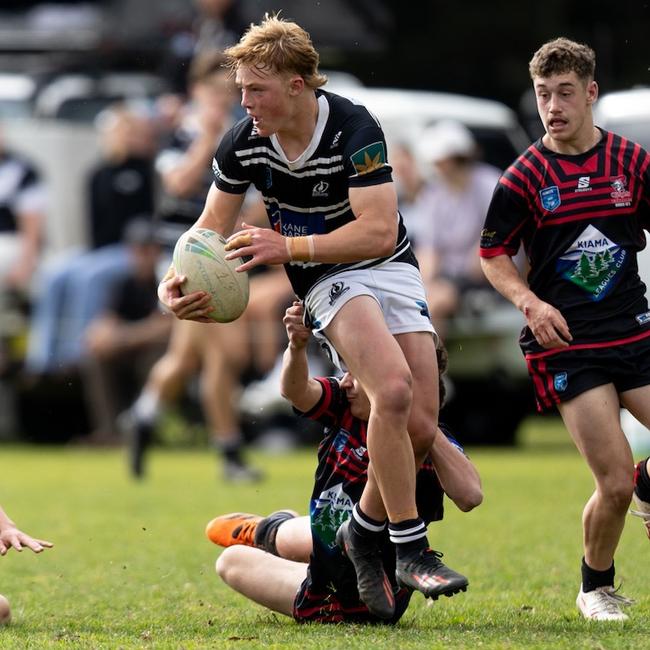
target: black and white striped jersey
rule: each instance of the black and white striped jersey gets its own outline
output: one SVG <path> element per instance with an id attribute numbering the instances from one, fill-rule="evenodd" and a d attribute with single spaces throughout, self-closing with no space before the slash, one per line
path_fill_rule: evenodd
<path id="1" fill-rule="evenodd" d="M 216 153 L 213 168 L 218 189 L 231 193 L 243 193 L 252 184 L 261 192 L 272 228 L 284 236 L 299 236 L 328 233 L 355 219 L 348 197 L 349 188 L 375 185 L 391 182 L 391 169 L 387 160 L 385 137 L 379 124 L 366 108 L 339 96 L 318 89 L 319 116 L 311 143 L 298 159 L 289 162 L 275 136 L 262 137 L 257 134 L 251 118 L 243 118 L 223 138 Z M 293 262 L 284 266 L 295 292 L 301 299 L 318 280 L 347 269 L 367 268 L 392 261 L 406 262 L 417 266 L 401 216 L 396 213 L 399 226 L 394 253 L 390 256 L 351 263 L 331 264 Z"/>
<path id="2" fill-rule="evenodd" d="M 0 152 L 0 232 L 13 232 L 17 230 L 19 215 L 24 214 L 44 214 L 46 210 L 46 194 L 44 185 L 35 167 L 21 156 L 10 152 Z"/>

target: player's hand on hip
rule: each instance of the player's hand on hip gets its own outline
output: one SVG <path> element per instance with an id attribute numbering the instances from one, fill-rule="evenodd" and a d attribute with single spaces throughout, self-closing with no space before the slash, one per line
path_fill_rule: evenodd
<path id="1" fill-rule="evenodd" d="M 529 327 L 539 344 L 546 349 L 564 348 L 568 346 L 572 338 L 567 322 L 558 309 L 547 303 L 540 300 L 538 300 L 524 307 L 524 313 Z"/>
<path id="2" fill-rule="evenodd" d="M 251 257 L 236 269 L 239 272 L 247 271 L 259 265 L 283 264 L 290 261 L 284 236 L 269 228 L 259 228 L 242 222 L 242 229 L 234 233 L 228 238 L 225 250 L 229 251 L 225 258 L 229 260 L 245 257 Z"/>
<path id="3" fill-rule="evenodd" d="M 173 267 L 169 267 L 171 268 L 158 286 L 158 297 L 161 303 L 172 313 L 178 318 L 182 320 L 193 320 L 199 322 L 209 323 L 214 322 L 208 316 L 212 310 L 210 303 L 210 296 L 205 292 L 195 292 L 185 295 L 182 294 L 180 286 L 186 281 L 186 276 L 180 275 L 176 275 L 173 271 Z"/>
<path id="4" fill-rule="evenodd" d="M 301 301 L 294 301 L 292 305 L 285 311 L 285 315 L 283 321 L 286 329 L 290 344 L 296 348 L 302 348 L 306 346 L 312 331 L 304 325 L 303 320 L 304 309 Z"/>

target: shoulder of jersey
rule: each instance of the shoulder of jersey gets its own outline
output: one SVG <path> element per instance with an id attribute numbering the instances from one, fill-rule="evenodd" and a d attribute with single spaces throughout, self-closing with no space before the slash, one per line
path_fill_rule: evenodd
<path id="1" fill-rule="evenodd" d="M 236 146 L 245 146 L 255 142 L 268 141 L 267 137 L 260 136 L 253 125 L 253 121 L 251 117 L 245 116 L 236 123 L 231 129 L 233 141 Z"/>
<path id="2" fill-rule="evenodd" d="M 363 118 L 371 114 L 365 105 L 351 98 L 325 91 L 322 91 L 328 99 L 332 111 L 344 118 L 355 117 L 359 117 Z"/>

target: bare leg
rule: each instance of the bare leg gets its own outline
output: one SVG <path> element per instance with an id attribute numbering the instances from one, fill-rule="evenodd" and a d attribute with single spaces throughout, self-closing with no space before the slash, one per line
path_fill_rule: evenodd
<path id="1" fill-rule="evenodd" d="M 309 559 L 312 549 L 312 541 L 309 515 L 290 519 L 282 523 L 278 529 L 275 542 L 276 548 L 280 557 L 297 562 L 309 563 Z"/>
<path id="2" fill-rule="evenodd" d="M 223 581 L 234 590 L 261 605 L 288 616 L 292 616 L 294 599 L 307 574 L 307 564 L 292 561 L 277 557 L 259 549 L 240 545 L 236 545 L 225 549 L 217 560 L 216 571 Z"/>
<path id="3" fill-rule="evenodd" d="M 622 532 L 633 489 L 633 460 L 630 448 L 620 425 L 619 410 L 619 398 L 613 385 L 608 384 L 590 390 L 561 405 L 559 409 L 566 426 L 572 436 L 577 447 L 589 465 L 596 483 L 596 489 L 586 505 L 583 514 L 584 553 L 587 566 L 603 572 L 611 567 L 616 549 Z"/>
<path id="4" fill-rule="evenodd" d="M 228 442 L 234 439 L 239 440 L 239 419 L 234 403 L 234 397 L 240 387 L 240 376 L 249 358 L 249 344 L 246 328 L 237 322 L 213 325 L 198 324 L 201 330 L 195 332 L 196 344 L 202 351 L 203 366 L 201 376 L 201 400 L 203 409 L 213 437 L 220 442 Z"/>

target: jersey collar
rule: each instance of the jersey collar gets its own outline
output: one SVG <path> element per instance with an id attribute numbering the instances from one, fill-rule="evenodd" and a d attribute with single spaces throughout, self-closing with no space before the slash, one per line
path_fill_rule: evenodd
<path id="1" fill-rule="evenodd" d="M 270 140 L 273 147 L 283 162 L 287 165 L 290 170 L 301 168 L 317 149 L 324 131 L 329 115 L 330 109 L 328 101 L 323 94 L 318 97 L 318 116 L 316 125 L 310 142 L 306 149 L 293 161 L 288 160 L 275 134 L 270 135 Z"/>

